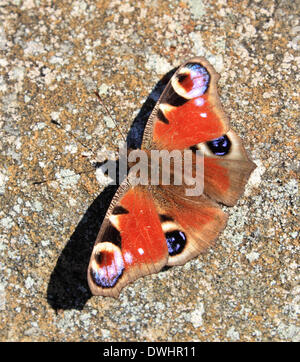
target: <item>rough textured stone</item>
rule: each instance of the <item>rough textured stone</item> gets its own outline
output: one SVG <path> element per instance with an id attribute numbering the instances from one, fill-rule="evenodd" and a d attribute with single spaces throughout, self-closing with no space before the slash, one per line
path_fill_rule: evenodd
<path id="1" fill-rule="evenodd" d="M 1 232 L 0 321 L 2 341 L 128 341 L 294 341 L 299 340 L 299 287 L 297 283 L 299 240 L 297 161 L 297 137 L 299 113 L 299 83 L 300 43 L 299 2 L 290 0 L 218 1 L 171 0 L 55 1 L 1 1 L 0 16 L 0 156 Z M 119 300 L 90 296 L 85 275 L 91 249 L 102 219 L 115 188 L 98 185 L 92 164 L 99 150 L 115 151 L 122 138 L 119 129 L 126 135 L 135 117 L 135 125 L 143 125 L 163 83 L 158 81 L 185 60 L 194 55 L 206 56 L 214 64 L 221 77 L 219 84 L 222 101 L 231 119 L 232 128 L 240 134 L 258 167 L 250 181 L 245 195 L 234 208 L 227 208 L 230 216 L 227 228 L 218 240 L 214 249 L 183 266 L 140 279 L 123 290 Z M 97 88 L 118 125 L 114 125 L 93 93 Z M 131 127 L 130 142 L 138 143 L 141 136 L 141 126 Z"/>

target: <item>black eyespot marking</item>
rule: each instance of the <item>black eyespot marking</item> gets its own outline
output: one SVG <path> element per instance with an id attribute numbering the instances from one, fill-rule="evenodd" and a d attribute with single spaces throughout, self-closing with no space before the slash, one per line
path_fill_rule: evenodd
<path id="1" fill-rule="evenodd" d="M 168 251 L 170 256 L 174 256 L 180 254 L 183 250 L 186 244 L 187 239 L 185 233 L 179 230 L 175 230 L 170 232 L 165 233 L 166 241 L 167 241 Z"/>
<path id="2" fill-rule="evenodd" d="M 169 122 L 167 118 L 165 116 L 161 110 L 162 109 L 158 109 L 157 116 L 159 120 L 166 124 L 169 124 Z"/>
<path id="3" fill-rule="evenodd" d="M 181 83 L 189 76 L 186 74 L 178 74 L 177 78 L 179 83 Z"/>
<path id="4" fill-rule="evenodd" d="M 207 145 L 211 151 L 213 153 L 218 156 L 223 156 L 228 154 L 230 150 L 231 146 L 231 142 L 227 136 L 228 135 L 223 135 L 222 137 L 215 139 L 211 141 L 207 142 Z"/>
<path id="5" fill-rule="evenodd" d="M 166 96 L 161 99 L 161 103 L 166 103 L 171 105 L 172 106 L 181 106 L 187 102 L 189 100 L 177 94 L 173 88 L 174 87 L 171 87 Z"/>
<path id="6" fill-rule="evenodd" d="M 172 221 L 173 221 L 175 220 L 171 217 L 167 215 L 159 214 L 159 218 L 161 222 Z"/>
<path id="7" fill-rule="evenodd" d="M 125 207 L 119 206 L 115 206 L 112 212 L 113 215 L 126 214 L 130 213 L 129 212 L 129 211 L 124 208 Z"/>
<path id="8" fill-rule="evenodd" d="M 95 256 L 95 260 L 98 265 L 100 265 L 104 262 L 105 256 L 104 258 L 104 253 L 102 252 L 100 253 Z"/>
<path id="9" fill-rule="evenodd" d="M 106 228 L 104 233 L 102 237 L 102 239 L 115 245 L 121 248 L 121 236 L 119 231 L 110 223 L 108 227 Z"/>
<path id="10" fill-rule="evenodd" d="M 192 147 L 191 145 L 190 150 L 192 150 L 193 153 L 197 153 L 195 152 L 200 150 L 199 149 L 196 145 L 193 146 Z"/>

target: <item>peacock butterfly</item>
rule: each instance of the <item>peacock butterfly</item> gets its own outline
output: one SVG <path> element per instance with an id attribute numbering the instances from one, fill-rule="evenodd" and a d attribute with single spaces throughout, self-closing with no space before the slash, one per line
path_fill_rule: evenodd
<path id="1" fill-rule="evenodd" d="M 217 203 L 233 206 L 242 194 L 249 176 L 256 166 L 247 155 L 240 138 L 229 126 L 229 121 L 221 105 L 217 90 L 219 75 L 208 61 L 200 56 L 189 60 L 179 67 L 167 85 L 152 112 L 146 125 L 141 149 L 148 154 L 154 150 L 178 151 L 191 150 L 196 154 L 199 150 L 203 153 L 204 181 L 203 193 L 196 196 L 186 196 L 184 184 L 165 185 L 161 183 L 143 185 L 134 183 L 129 170 L 129 175 L 120 185 L 109 207 L 94 245 L 87 273 L 90 290 L 95 295 L 118 297 L 122 288 L 139 277 L 158 272 L 165 266 L 182 265 L 212 245 L 214 241 L 226 226 L 227 216 Z M 192 165 L 192 174 L 197 166 L 197 159 L 193 156 Z M 171 172 L 175 173 L 175 167 L 172 163 Z"/>

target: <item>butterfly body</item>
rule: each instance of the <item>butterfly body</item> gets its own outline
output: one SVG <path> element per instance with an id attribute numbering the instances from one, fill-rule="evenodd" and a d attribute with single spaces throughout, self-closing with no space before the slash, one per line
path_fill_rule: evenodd
<path id="1" fill-rule="evenodd" d="M 198 255 L 210 246 L 226 226 L 227 216 L 216 202 L 228 205 L 234 205 L 243 192 L 245 184 L 255 165 L 248 157 L 240 139 L 229 127 L 229 121 L 221 105 L 217 91 L 217 83 L 219 76 L 205 58 L 196 57 L 186 62 L 175 73 L 159 99 L 146 125 L 141 149 L 145 152 L 145 163 L 147 171 L 146 182 L 137 185 L 136 178 L 131 177 L 136 166 L 136 160 L 129 160 L 130 171 L 128 176 L 121 184 L 110 205 L 96 240 L 87 274 L 90 288 L 93 294 L 117 297 L 123 287 L 142 276 L 158 272 L 165 266 L 181 265 Z M 164 172 L 161 161 L 153 167 L 154 156 L 161 152 L 175 152 L 183 157 L 186 149 L 192 151 L 190 178 L 194 177 L 200 162 L 197 157 L 197 150 L 203 153 L 203 192 L 198 195 L 190 195 L 185 191 L 189 186 L 189 178 L 182 178 L 182 184 L 176 184 L 175 180 L 179 173 L 174 161 L 170 161 L 170 183 L 164 183 Z M 155 183 L 150 175 L 154 170 L 158 176 Z"/>

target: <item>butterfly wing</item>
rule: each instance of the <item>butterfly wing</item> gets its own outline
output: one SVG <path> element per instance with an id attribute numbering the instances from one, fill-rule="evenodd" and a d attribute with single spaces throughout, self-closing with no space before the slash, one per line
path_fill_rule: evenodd
<path id="1" fill-rule="evenodd" d="M 183 265 L 189 260 L 195 257 L 212 245 L 220 233 L 225 227 L 227 220 L 227 216 L 215 202 L 203 195 L 197 197 L 185 195 L 184 188 L 179 186 L 158 186 L 152 193 L 154 197 L 157 210 L 160 218 L 162 229 L 164 233 L 168 248 L 168 260 L 167 265 Z"/>
<path id="2" fill-rule="evenodd" d="M 92 294 L 117 297 L 123 287 L 141 276 L 157 272 L 165 265 L 179 265 L 196 256 L 210 245 L 226 225 L 227 216 L 212 199 L 230 205 L 234 204 L 242 192 L 245 184 L 254 166 L 248 157 L 239 138 L 234 132 L 229 130 L 229 121 L 221 106 L 217 91 L 217 82 L 220 77 L 205 59 L 197 57 L 186 62 L 176 71 L 162 94 L 147 123 L 143 137 L 142 150 L 166 150 L 201 149 L 204 153 L 204 195 L 188 198 L 184 193 L 184 187 L 174 186 L 131 186 L 128 179 L 123 182 L 112 201 L 98 235 L 92 254 L 88 270 L 88 281 Z M 229 150 L 222 154 L 221 150 L 225 149 L 229 139 Z"/>
<path id="3" fill-rule="evenodd" d="M 226 135 L 212 141 L 200 144 L 194 147 L 201 150 L 204 154 L 204 193 L 215 200 L 229 206 L 233 206 L 244 192 L 244 188 L 251 173 L 255 169 L 256 165 L 249 158 L 243 145 L 240 137 L 231 129 Z"/>
<path id="4" fill-rule="evenodd" d="M 196 201 L 190 198 L 181 197 L 179 188 L 175 193 L 173 188 L 156 187 L 154 191 L 150 187 L 142 186 L 131 187 L 127 179 L 120 187 L 109 208 L 93 249 L 88 269 L 88 282 L 93 295 L 99 295 L 117 297 L 123 287 L 142 276 L 158 272 L 164 265 L 181 265 L 209 247 L 225 226 L 227 217 L 217 204 L 202 195 Z"/>
<path id="5" fill-rule="evenodd" d="M 199 149 L 204 153 L 204 193 L 211 198 L 227 205 L 234 205 L 243 192 L 246 183 L 251 173 L 256 166 L 247 155 L 240 138 L 235 132 L 229 129 L 229 122 L 220 102 L 217 90 L 217 84 L 219 76 L 207 60 L 201 57 L 197 57 L 189 60 L 177 70 L 163 92 L 150 117 L 145 130 L 142 148 L 151 149 L 166 149 L 171 150 L 176 149 L 181 150 L 186 148 Z"/>
<path id="6" fill-rule="evenodd" d="M 88 269 L 88 282 L 91 290 L 94 295 L 100 295 L 117 297 L 120 291 L 124 286 L 142 276 L 157 272 L 167 263 L 168 257 L 168 250 L 161 224 L 153 199 L 146 187 L 132 187 L 127 179 L 122 183 L 112 201 L 102 225 L 93 249 Z"/>
<path id="7" fill-rule="evenodd" d="M 217 83 L 219 75 L 205 58 L 197 57 L 191 59 L 182 65 L 175 73 L 166 87 L 152 112 L 147 123 L 144 134 L 142 148 L 149 149 L 165 149 L 170 150 L 174 149 L 181 150 L 202 142 L 208 141 L 219 137 L 226 133 L 229 129 L 229 120 L 222 108 L 217 91 Z"/>

